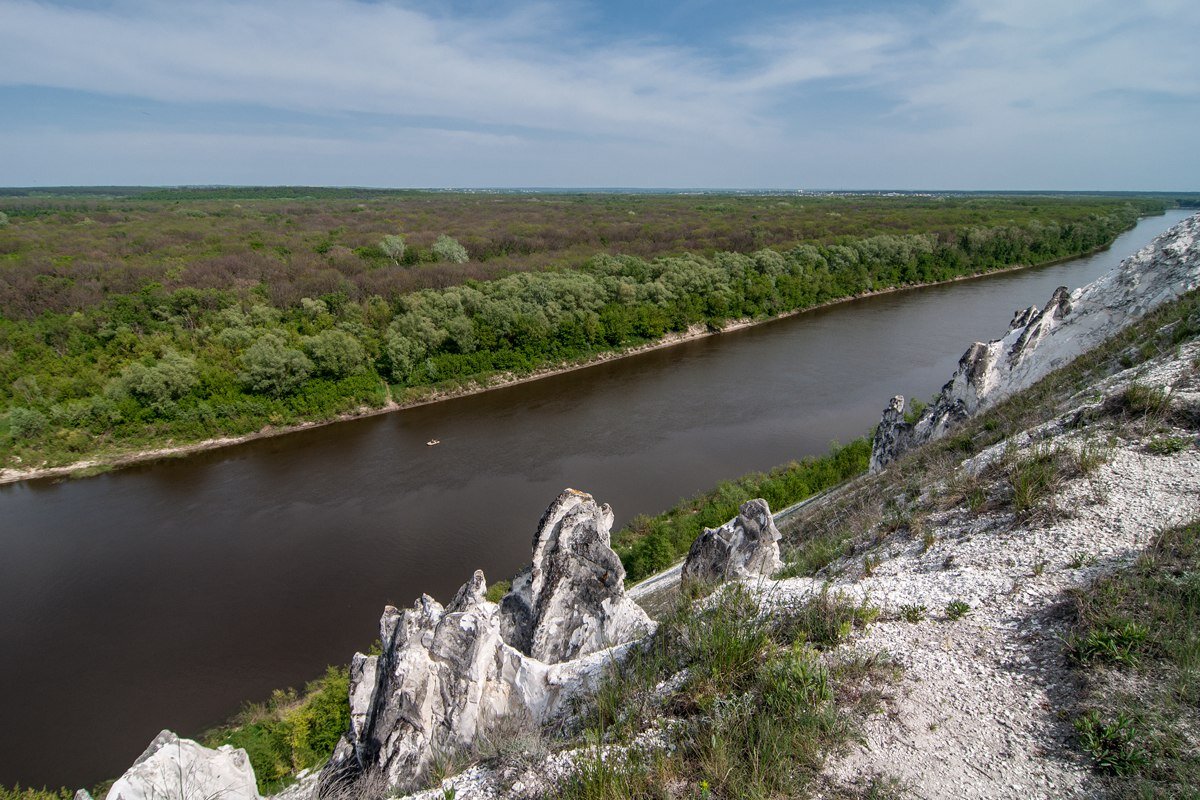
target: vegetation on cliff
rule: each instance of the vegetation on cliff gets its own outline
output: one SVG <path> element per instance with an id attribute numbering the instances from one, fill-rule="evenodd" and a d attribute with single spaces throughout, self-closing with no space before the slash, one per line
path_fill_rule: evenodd
<path id="1" fill-rule="evenodd" d="M 829 198 L 796 209 L 777 199 L 722 198 L 719 211 L 694 200 L 694 216 L 672 221 L 666 213 L 679 210 L 680 198 L 558 199 L 546 220 L 568 215 L 577 227 L 608 229 L 614 209 L 653 217 L 625 240 L 600 236 L 606 252 L 582 260 L 563 254 L 596 242 L 579 228 L 562 247 L 505 216 L 511 209 L 526 210 L 515 198 L 433 197 L 329 207 L 318 204 L 250 206 L 215 201 L 202 209 L 129 200 L 111 206 L 93 201 L 10 201 L 0 247 L 0 464 L 12 468 L 62 464 L 169 442 L 178 444 L 335 416 L 506 375 L 520 375 L 658 339 L 666 334 L 743 318 L 764 318 L 864 292 L 1063 258 L 1106 245 L 1142 213 L 1161 211 L 1162 202 L 1145 200 L 1018 198 L 873 200 Z M 430 229 L 463 219 L 492 202 L 503 211 L 477 217 L 523 243 L 528 258 L 502 257 L 462 232 L 457 238 L 471 261 L 462 265 L 458 245 Z M 722 233 L 731 220 L 759 216 L 767 232 L 748 243 Z M 626 242 L 657 241 L 642 257 Z M 552 270 L 533 255 L 561 256 Z M 685 229 L 655 239 L 674 224 Z M 404 233 L 404 248 L 387 237 Z"/>
<path id="2" fill-rule="evenodd" d="M 753 473 L 720 484 L 712 490 L 682 501 L 670 510 L 654 517 L 638 516 L 614 536 L 614 548 L 620 556 L 630 581 L 638 581 L 670 566 L 684 557 L 692 543 L 705 529 L 718 527 L 737 515 L 739 506 L 749 498 L 764 498 L 775 512 L 855 477 L 866 470 L 870 454 L 870 441 L 864 437 L 845 445 L 833 445 L 828 455 L 811 458 L 781 466 L 767 473 Z"/>

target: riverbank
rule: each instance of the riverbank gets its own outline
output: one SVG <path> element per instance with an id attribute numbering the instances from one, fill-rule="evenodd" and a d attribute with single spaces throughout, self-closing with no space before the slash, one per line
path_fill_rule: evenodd
<path id="1" fill-rule="evenodd" d="M 1105 657 L 1090 653 L 1061 609 L 1095 582 L 1120 574 L 1165 531 L 1200 518 L 1194 491 L 1200 465 L 1196 443 L 1198 328 L 1195 292 L 1139 321 L 1033 386 L 969 421 L 950 438 L 908 453 L 900 466 L 849 482 L 825 502 L 793 508 L 782 523 L 787 566 L 776 579 L 747 581 L 744 586 L 773 632 L 791 630 L 789 614 L 800 608 L 838 615 L 826 641 L 808 631 L 797 653 L 837 691 L 788 694 L 811 705 L 787 724 L 827 709 L 828 697 L 870 697 L 840 722 L 862 735 L 855 741 L 816 741 L 802 760 L 755 735 L 772 707 L 758 707 L 710 743 L 738 742 L 754 758 L 772 756 L 776 769 L 756 773 L 758 780 L 796 780 L 823 796 L 853 796 L 881 786 L 912 786 L 928 797 L 1022 797 L 1061 792 L 1091 795 L 1100 788 L 1156 780 L 1182 786 L 1195 768 L 1195 755 L 1132 739 L 1117 741 L 1120 751 L 1141 753 L 1127 771 L 1115 771 L 1085 730 L 1102 722 L 1095 693 L 1081 695 L 1075 671 Z M 719 785 L 689 731 L 712 722 L 706 701 L 746 677 L 737 666 L 760 659 L 725 659 L 706 665 L 701 681 L 657 648 L 645 649 L 658 657 L 584 695 L 582 703 L 615 710 L 599 741 L 615 755 L 604 778 L 609 785 L 643 787 L 624 796 L 653 796 L 652 788 L 684 781 Z M 595 757 L 578 740 L 542 731 L 533 752 L 514 762 L 511 751 L 466 753 L 432 780 L 433 788 L 412 797 L 577 796 Z M 681 616 L 663 623 L 694 625 L 705 618 L 704 605 L 689 609 L 667 601 Z M 674 582 L 668 574 L 653 587 L 628 593 L 642 604 Z M 1154 659 L 1142 635 L 1122 644 L 1128 653 Z M 1153 723 L 1174 737 L 1187 726 L 1164 713 Z M 1175 646 L 1186 625 L 1147 640 Z M 287 797 L 312 797 L 312 783 L 300 783 Z M 751 700 L 774 685 L 752 683 Z M 1168 687 L 1151 674 L 1149 692 Z M 775 652 L 768 639 L 754 654 Z"/>
<path id="2" fill-rule="evenodd" d="M 1091 256 L 1110 249 L 1110 243 L 1076 255 L 1033 264 L 1024 264 L 952 277 L 946 280 L 891 286 L 836 299 L 760 319 L 739 319 L 729 321 L 717 329 L 701 324 L 691 325 L 686 331 L 670 333 L 656 340 L 616 350 L 600 352 L 583 359 L 540 368 L 524 374 L 499 373 L 451 386 L 416 387 L 404 390 L 402 399 L 394 399 L 391 386 L 387 388 L 385 404 L 378 407 L 363 407 L 328 419 L 307 421 L 290 425 L 268 426 L 247 434 L 218 437 L 180 444 L 166 442 L 161 446 L 114 450 L 67 464 L 51 466 L 0 468 L 0 485 L 36 480 L 88 477 L 129 466 L 190 455 L 349 421 L 357 420 L 510 387 L 709 337 L 795 317 L 799 315 L 863 299 L 900 292 L 981 279 L 1029 269 L 1047 267 Z"/>

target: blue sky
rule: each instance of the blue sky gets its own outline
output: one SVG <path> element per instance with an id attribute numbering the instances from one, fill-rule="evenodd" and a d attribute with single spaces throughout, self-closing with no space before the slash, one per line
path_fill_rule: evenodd
<path id="1" fill-rule="evenodd" d="M 0 0 L 0 185 L 125 184 L 301 184 L 421 187 L 582 186 L 777 188 L 1118 189 L 1200 190 L 1200 4 L 1194 0 L 1006 0 L 679 2 L 486 2 L 482 0 L 207 0 L 197 3 L 126 0 L 55 2 Z"/>

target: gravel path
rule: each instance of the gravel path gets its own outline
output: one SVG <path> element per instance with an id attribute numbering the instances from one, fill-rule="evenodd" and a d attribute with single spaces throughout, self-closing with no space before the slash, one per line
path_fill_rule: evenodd
<path id="1" fill-rule="evenodd" d="M 1094 796 L 1097 790 L 1089 766 L 1076 748 L 1068 710 L 1075 693 L 1073 674 L 1063 655 L 1062 638 L 1068 633 L 1068 591 L 1086 586 L 1099 575 L 1132 562 L 1158 531 L 1200 518 L 1200 452 L 1195 443 L 1183 452 L 1164 457 L 1147 452 L 1148 434 L 1126 438 L 1107 421 L 1074 430 L 1052 423 L 1035 430 L 1033 438 L 1075 448 L 1099 438 L 1111 443 L 1107 461 L 1088 476 L 1071 480 L 1060 493 L 1054 518 L 1041 524 L 1021 524 L 1007 511 L 975 515 L 960 507 L 932 515 L 925 524 L 937 540 L 929 547 L 902 534 L 882 543 L 875 553 L 882 561 L 865 577 L 861 555 L 840 564 L 842 574 L 830 587 L 881 607 L 883 617 L 853 645 L 869 652 L 887 651 L 905 671 L 878 713 L 865 724 L 865 742 L 827 770 L 833 787 L 864 789 L 877 775 L 897 778 L 914 798 L 1010 798 Z M 1200 350 L 1192 344 L 1176 358 L 1155 362 L 1105 381 L 1106 393 L 1121 391 L 1131 380 L 1173 388 L 1175 403 L 1200 401 L 1193 362 Z M 775 602 L 792 603 L 823 586 L 812 578 L 783 580 L 769 589 Z M 954 622 L 944 611 L 952 599 L 967 602 L 972 611 Z M 925 606 L 926 619 L 913 623 L 901 619 L 904 606 Z M 1001 453 L 996 449 L 976 457 L 975 467 Z"/>

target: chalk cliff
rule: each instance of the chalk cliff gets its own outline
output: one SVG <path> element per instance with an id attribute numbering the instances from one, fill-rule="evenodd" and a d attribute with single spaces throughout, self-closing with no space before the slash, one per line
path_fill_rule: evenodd
<path id="1" fill-rule="evenodd" d="M 351 728 L 336 749 L 322 779 L 326 788 L 361 779 L 394 790 L 419 786 L 436 756 L 470 750 L 479 736 L 503 719 L 516 716 L 540 725 L 558 715 L 566 699 L 598 683 L 606 664 L 623 653 L 619 646 L 643 637 L 655 627 L 646 613 L 624 594 L 624 571 L 610 545 L 612 510 L 581 491 L 565 490 L 547 509 L 534 537 L 534 561 L 500 605 L 485 599 L 485 576 L 478 570 L 446 607 L 423 595 L 409 610 L 385 609 L 380 625 L 381 655 L 355 654 L 351 667 Z"/>
<path id="2" fill-rule="evenodd" d="M 1059 286 L 1041 310 L 1035 306 L 1015 312 L 1007 333 L 992 342 L 973 344 L 960 359 L 957 370 L 935 400 L 911 423 L 904 420 L 905 399 L 900 395 L 890 400 L 874 437 L 870 468 L 875 473 L 911 448 L 940 437 L 967 417 L 1029 386 L 1156 307 L 1200 286 L 1200 214 L 1179 223 L 1102 277 L 1075 292 Z"/>
<path id="3" fill-rule="evenodd" d="M 150 744 L 140 757 L 113 785 L 107 795 L 107 800 L 206 800 L 211 797 L 226 800 L 260 800 L 253 769 L 245 751 L 226 745 L 216 749 L 206 748 L 189 739 L 181 739 L 169 730 L 163 730 Z"/>
<path id="4" fill-rule="evenodd" d="M 682 570 L 682 580 L 711 583 L 751 576 L 770 577 L 782 568 L 779 546 L 780 534 L 774 523 L 770 508 L 764 499 L 755 499 L 746 502 L 739 508 L 739 515 L 717 529 L 707 529 L 693 542 Z"/>

